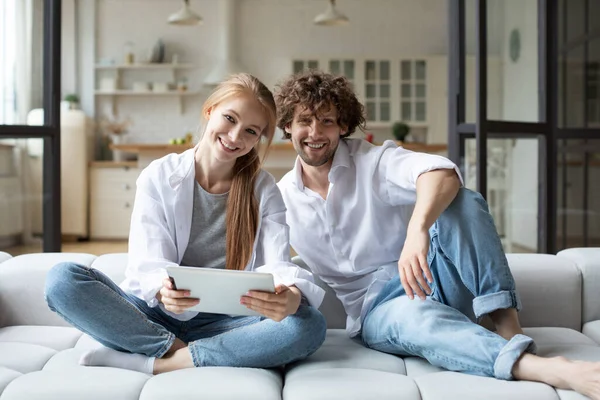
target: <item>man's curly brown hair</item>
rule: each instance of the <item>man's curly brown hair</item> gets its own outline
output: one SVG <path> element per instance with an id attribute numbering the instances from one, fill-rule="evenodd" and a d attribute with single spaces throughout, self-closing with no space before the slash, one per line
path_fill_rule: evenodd
<path id="1" fill-rule="evenodd" d="M 277 126 L 284 131 L 284 138 L 291 139 L 291 135 L 286 131 L 286 127 L 292 123 L 296 105 L 305 107 L 314 115 L 328 110 L 331 105 L 335 106 L 338 114 L 337 124 L 346 128 L 346 132 L 339 137 L 345 138 L 354 133 L 357 127 L 363 131 L 365 124 L 364 107 L 358 100 L 348 80 L 342 76 L 338 76 L 318 71 L 311 70 L 293 75 L 281 83 L 276 88 L 275 98 L 277 107 Z"/>

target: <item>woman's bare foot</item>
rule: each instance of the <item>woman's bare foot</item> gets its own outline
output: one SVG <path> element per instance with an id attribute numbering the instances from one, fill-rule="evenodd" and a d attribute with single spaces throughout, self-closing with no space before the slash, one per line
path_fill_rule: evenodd
<path id="1" fill-rule="evenodd" d="M 516 379 L 542 382 L 561 389 L 573 390 L 594 400 L 600 400 L 600 362 L 571 361 L 563 357 L 543 358 L 531 354 L 525 353 L 517 362 L 513 368 L 513 375 Z"/>
<path id="2" fill-rule="evenodd" d="M 168 353 L 160 359 L 156 359 L 154 363 L 153 373 L 158 374 L 186 368 L 193 368 L 194 366 L 193 361 L 191 355 L 187 346 L 186 347 L 180 348 L 173 352 Z"/>
<path id="3" fill-rule="evenodd" d="M 513 337 L 518 334 L 523 334 L 523 331 L 520 325 L 517 312 L 513 307 L 508 309 L 500 309 L 493 312 L 489 314 L 494 324 L 496 329 L 496 333 L 503 337 L 504 339 L 509 340 Z"/>

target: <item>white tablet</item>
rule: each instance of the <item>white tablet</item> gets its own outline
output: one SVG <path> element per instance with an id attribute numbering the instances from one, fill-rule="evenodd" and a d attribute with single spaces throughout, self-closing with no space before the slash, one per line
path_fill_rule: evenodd
<path id="1" fill-rule="evenodd" d="M 274 292 L 274 282 L 272 274 L 255 272 L 180 266 L 170 266 L 166 268 L 169 275 L 173 279 L 178 290 L 190 290 L 192 298 L 200 298 L 200 303 L 188 309 L 192 311 L 224 314 L 253 316 L 261 314 L 249 309 L 244 305 L 240 304 L 241 297 L 251 290 Z"/>

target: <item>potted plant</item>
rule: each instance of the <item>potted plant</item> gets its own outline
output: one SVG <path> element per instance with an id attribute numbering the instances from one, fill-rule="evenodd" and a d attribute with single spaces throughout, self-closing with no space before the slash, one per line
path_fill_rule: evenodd
<path id="1" fill-rule="evenodd" d="M 394 137 L 397 141 L 403 142 L 408 134 L 410 133 L 410 126 L 404 122 L 400 121 L 399 122 L 395 122 L 392 127 L 392 133 Z"/>
<path id="2" fill-rule="evenodd" d="M 77 94 L 67 94 L 64 99 L 69 105 L 69 109 L 79 109 L 79 98 Z"/>

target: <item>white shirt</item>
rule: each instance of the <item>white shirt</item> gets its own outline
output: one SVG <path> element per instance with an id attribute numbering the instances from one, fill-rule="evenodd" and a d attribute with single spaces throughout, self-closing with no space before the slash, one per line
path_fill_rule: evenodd
<path id="1" fill-rule="evenodd" d="M 166 265 L 177 265 L 181 262 L 189 241 L 192 218 L 195 175 L 194 148 L 179 154 L 171 154 L 154 161 L 142 171 L 137 180 L 137 188 L 131 221 L 128 264 L 125 272 L 126 278 L 120 285 L 122 289 L 145 301 L 151 308 L 159 304 L 156 295 L 161 288 L 163 279 L 167 278 Z M 291 263 L 289 249 L 289 230 L 285 218 L 285 206 L 274 179 L 269 173 L 261 170 L 256 181 L 254 194 L 259 202 L 259 212 L 260 218 L 251 260 L 245 270 L 273 273 L 275 284 L 294 285 L 299 289 L 313 307 L 318 308 L 324 296 L 324 291 L 314 283 L 311 273 Z M 169 312 L 160 304 L 161 309 L 173 317 L 183 321 L 191 319 L 199 313 L 192 311 L 176 314 Z"/>
<path id="2" fill-rule="evenodd" d="M 399 147 L 392 141 L 387 141 L 381 146 L 374 146 L 365 141 L 356 139 L 340 140 L 328 177 L 330 183 L 326 200 L 303 185 L 301 161 L 297 158 L 294 169 L 286 174 L 278 184 L 287 208 L 287 220 L 290 227 L 290 239 L 292 247 L 318 277 L 333 288 L 348 314 L 346 330 L 353 337 L 360 331 L 361 322 L 371 303 L 388 280 L 397 273 L 397 264 L 406 236 L 407 227 L 416 201 L 416 179 L 423 173 L 437 169 L 454 169 L 460 174 L 455 164 L 441 156 L 409 151 Z"/>

